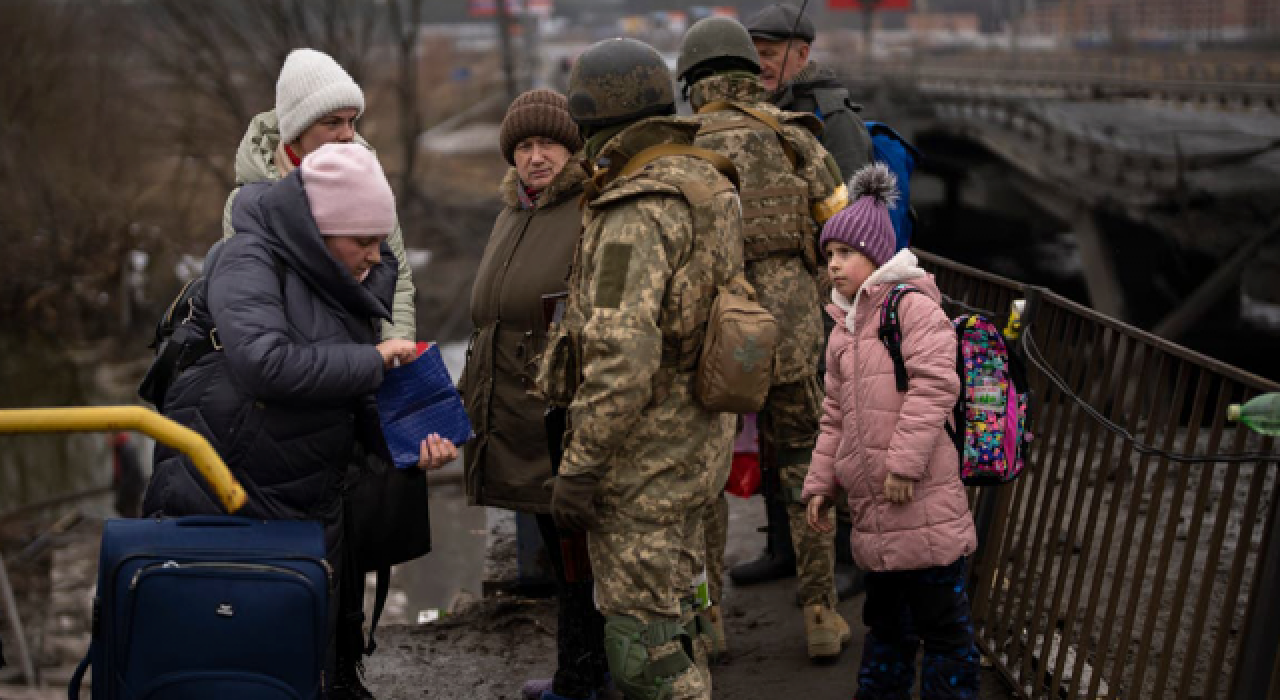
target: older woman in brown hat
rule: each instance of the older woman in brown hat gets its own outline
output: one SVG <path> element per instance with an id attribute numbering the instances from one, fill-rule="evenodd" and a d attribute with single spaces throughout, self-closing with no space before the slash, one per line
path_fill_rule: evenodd
<path id="1" fill-rule="evenodd" d="M 593 697 L 604 682 L 603 619 L 594 608 L 590 577 L 565 560 L 561 537 L 550 515 L 550 494 L 543 486 L 553 475 L 545 416 L 547 405 L 530 393 L 548 325 L 543 298 L 566 292 L 567 277 L 582 226 L 577 201 L 587 174 L 574 154 L 583 145 L 577 127 L 569 115 L 564 95 L 540 88 L 520 95 L 511 103 L 500 129 L 500 148 L 511 167 L 500 187 L 505 207 L 495 222 L 472 289 L 471 313 L 474 330 L 461 385 L 476 437 L 464 450 L 468 502 L 534 514 L 558 579 L 558 666 L 554 679 L 529 681 L 522 690 L 523 697 L 538 700 Z"/>

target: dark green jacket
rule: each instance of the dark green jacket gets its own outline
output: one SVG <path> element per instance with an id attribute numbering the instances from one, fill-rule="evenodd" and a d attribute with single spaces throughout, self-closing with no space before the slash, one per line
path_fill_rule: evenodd
<path id="1" fill-rule="evenodd" d="M 546 341 L 543 295 L 566 292 L 569 268 L 580 237 L 582 215 L 578 203 L 586 173 L 575 158 L 570 160 L 533 206 L 522 203 L 519 191 L 522 186 L 513 167 L 502 184 L 503 210 L 496 221 L 475 276 L 471 302 L 473 333 L 460 386 L 476 437 L 465 448 L 464 462 L 468 499 L 471 504 L 506 508 L 522 512 L 549 513 L 550 494 L 542 485 L 553 476 L 543 418 L 547 403 L 531 394 L 537 362 Z"/>
<path id="2" fill-rule="evenodd" d="M 815 114 L 825 125 L 819 141 L 835 159 L 844 180 L 848 180 L 861 168 L 871 162 L 873 158 L 870 138 L 846 87 L 839 82 L 832 71 L 810 62 L 793 80 L 774 94 L 772 102 L 782 110 Z"/>

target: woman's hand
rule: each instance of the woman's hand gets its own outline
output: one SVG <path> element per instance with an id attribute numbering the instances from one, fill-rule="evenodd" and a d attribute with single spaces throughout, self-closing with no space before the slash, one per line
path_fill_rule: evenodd
<path id="1" fill-rule="evenodd" d="M 830 513 L 832 502 L 824 495 L 815 495 L 808 501 L 806 513 L 808 526 L 816 532 L 826 534 L 834 531 L 834 525 L 831 520 Z"/>
<path id="2" fill-rule="evenodd" d="M 890 472 L 886 478 L 884 486 L 886 499 L 893 503 L 898 505 L 909 503 L 913 498 L 913 492 L 914 482 L 897 476 Z"/>
<path id="3" fill-rule="evenodd" d="M 378 344 L 376 348 L 382 357 L 385 369 L 390 369 L 414 361 L 417 355 L 416 344 L 412 341 L 401 339 L 390 339 Z"/>
<path id="4" fill-rule="evenodd" d="M 450 440 L 441 437 L 437 434 L 433 433 L 422 441 L 420 448 L 420 457 L 418 465 L 421 469 L 429 471 L 441 468 L 447 465 L 457 458 L 458 454 L 456 447 Z"/>

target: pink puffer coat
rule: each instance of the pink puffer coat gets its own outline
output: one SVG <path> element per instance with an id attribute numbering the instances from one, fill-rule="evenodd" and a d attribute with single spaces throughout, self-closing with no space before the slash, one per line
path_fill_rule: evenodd
<path id="1" fill-rule="evenodd" d="M 940 295 L 932 277 L 919 268 L 912 252 L 902 250 L 864 282 L 852 305 L 836 291 L 828 310 L 837 322 L 827 350 L 826 396 L 820 434 L 803 491 L 805 501 L 817 494 L 834 497 L 837 484 L 847 492 L 853 521 L 852 546 L 857 565 L 870 571 L 904 571 L 946 565 L 976 550 L 976 535 L 964 488 L 959 478 L 957 452 L 944 427 L 960 392 L 960 381 L 956 368 L 956 337 L 951 323 L 939 305 Z M 909 379 L 907 393 L 897 391 L 892 360 L 878 336 L 882 304 L 894 284 L 907 282 L 925 294 L 907 294 L 901 299 L 899 317 L 903 335 L 902 348 Z M 884 483 L 889 472 L 914 482 L 914 500 L 901 506 L 889 503 L 884 494 Z"/>

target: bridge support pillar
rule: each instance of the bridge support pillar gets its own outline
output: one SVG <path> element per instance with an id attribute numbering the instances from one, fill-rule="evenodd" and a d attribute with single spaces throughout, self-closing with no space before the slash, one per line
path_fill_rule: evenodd
<path id="1" fill-rule="evenodd" d="M 1098 226 L 1097 221 L 1092 211 L 1087 205 L 1067 198 L 1024 178 L 1016 178 L 1012 181 L 1022 193 L 1052 215 L 1066 223 L 1075 239 L 1082 259 L 1082 272 L 1093 308 L 1118 320 L 1128 320 L 1122 285 L 1116 271 L 1114 256 Z"/>
<path id="2" fill-rule="evenodd" d="M 1115 268 L 1114 257 L 1091 211 L 1080 208 L 1071 219 L 1072 231 L 1076 239 L 1082 258 L 1083 273 L 1092 305 L 1096 310 L 1120 320 L 1126 320 L 1126 311 L 1123 290 Z"/>

